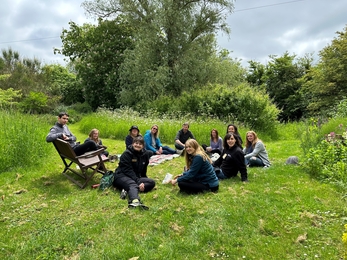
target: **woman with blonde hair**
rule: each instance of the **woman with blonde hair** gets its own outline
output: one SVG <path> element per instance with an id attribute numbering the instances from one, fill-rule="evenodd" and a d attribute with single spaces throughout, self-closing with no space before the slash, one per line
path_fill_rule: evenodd
<path id="1" fill-rule="evenodd" d="M 96 144 L 98 148 L 98 149 L 102 147 L 106 149 L 107 147 L 103 145 L 102 141 L 99 137 L 99 130 L 97 129 L 92 129 L 89 134 L 89 136 L 85 141 L 85 143 L 89 141 L 94 141 Z M 101 154 L 107 157 L 109 156 L 109 152 L 105 150 Z"/>
<path id="2" fill-rule="evenodd" d="M 257 134 L 253 131 L 248 131 L 246 134 L 246 145 L 243 151 L 245 155 L 245 163 L 250 167 L 268 167 L 272 164 L 270 164 L 267 151 L 266 151 L 264 143 L 258 138 Z"/>
<path id="3" fill-rule="evenodd" d="M 163 154 L 176 154 L 176 151 L 173 149 L 167 146 L 163 146 L 159 138 L 159 128 L 156 124 L 152 126 L 150 130 L 147 130 L 144 136 L 146 150 L 149 150 L 158 155 Z"/>
<path id="4" fill-rule="evenodd" d="M 219 188 L 219 182 L 215 172 L 212 166 L 212 161 L 195 139 L 190 139 L 186 141 L 185 146 L 186 154 L 185 152 L 186 170 L 182 174 L 178 175 L 171 181 L 172 185 L 179 184 L 180 192 L 184 192 L 190 194 L 194 194 L 202 192 L 209 191 L 216 192 Z"/>

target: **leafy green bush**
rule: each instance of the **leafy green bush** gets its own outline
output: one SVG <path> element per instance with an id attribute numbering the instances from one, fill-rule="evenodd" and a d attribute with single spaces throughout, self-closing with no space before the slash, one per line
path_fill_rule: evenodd
<path id="1" fill-rule="evenodd" d="M 28 96 L 24 98 L 24 99 L 20 104 L 20 106 L 23 112 L 34 114 L 40 114 L 48 112 L 48 96 L 45 94 L 41 92 L 35 92 L 31 91 Z"/>
<path id="2" fill-rule="evenodd" d="M 195 92 L 183 92 L 181 96 L 177 98 L 165 96 L 153 102 L 147 104 L 146 109 L 155 107 L 159 113 L 165 113 L 175 111 L 182 111 L 193 114 L 196 117 L 201 116 L 218 118 L 230 122 L 239 122 L 251 129 L 267 132 L 274 132 L 277 124 L 277 117 L 280 111 L 271 102 L 267 94 L 262 91 L 258 91 L 246 84 L 241 84 L 233 88 L 217 84 L 208 86 Z"/>
<path id="3" fill-rule="evenodd" d="M 319 179 L 334 183 L 341 183 L 346 186 L 347 182 L 347 146 L 345 140 L 337 139 L 333 137 L 329 140 L 325 140 L 321 141 L 317 147 L 310 148 L 305 158 L 304 167 L 309 174 Z"/>

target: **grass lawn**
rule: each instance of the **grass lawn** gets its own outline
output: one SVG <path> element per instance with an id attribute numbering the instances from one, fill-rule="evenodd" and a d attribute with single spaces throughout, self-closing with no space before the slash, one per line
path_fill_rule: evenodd
<path id="1" fill-rule="evenodd" d="M 52 144 L 49 154 L 41 155 L 45 163 L 38 168 L 28 169 L 19 169 L 15 172 L 4 172 L 0 174 L 1 213 L 0 218 L 0 259 L 339 259 L 343 259 L 342 235 L 346 219 L 346 195 L 329 184 L 323 184 L 305 174 L 299 166 L 284 165 L 286 158 L 292 155 L 301 155 L 297 139 L 272 142 L 265 142 L 272 164 L 270 168 L 249 168 L 249 183 L 244 184 L 237 178 L 221 181 L 219 192 L 194 195 L 185 195 L 178 193 L 178 187 L 160 184 L 166 173 L 180 174 L 184 166 L 184 157 L 177 158 L 159 165 L 148 168 L 148 175 L 157 181 L 156 190 L 140 196 L 150 210 L 127 209 L 127 201 L 119 199 L 120 191 L 111 189 L 101 192 L 96 189 L 91 189 L 91 185 L 99 182 L 101 175 L 96 175 L 90 184 L 83 191 L 60 174 L 64 167 Z M 110 153 L 120 153 L 125 149 L 124 141 L 102 139 Z M 81 142 L 87 137 L 80 133 L 77 124 L 69 127 Z M 118 163 L 107 163 L 108 169 L 113 170 Z"/>

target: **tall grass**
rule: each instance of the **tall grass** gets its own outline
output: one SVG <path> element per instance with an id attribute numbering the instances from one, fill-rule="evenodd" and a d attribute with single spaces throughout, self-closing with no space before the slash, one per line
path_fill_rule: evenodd
<path id="1" fill-rule="evenodd" d="M 132 125 L 138 125 L 142 135 L 144 135 L 146 131 L 150 129 L 153 124 L 157 124 L 159 127 L 159 137 L 162 142 L 170 145 L 174 143 L 174 139 L 178 130 L 180 130 L 184 122 L 189 122 L 190 128 L 196 139 L 201 143 L 209 144 L 211 130 L 214 128 L 218 130 L 220 136 L 223 138 L 226 133 L 227 124 L 234 123 L 238 126 L 241 137 L 245 139 L 246 131 L 251 130 L 236 122 L 226 122 L 216 119 L 207 117 L 203 118 L 195 118 L 188 114 L 184 115 L 171 115 L 161 116 L 160 118 L 156 117 L 156 113 L 152 114 L 140 114 L 137 112 L 130 109 L 123 109 L 113 111 L 99 110 L 99 112 L 87 115 L 80 122 L 80 131 L 87 136 L 91 129 L 96 128 L 100 130 L 100 136 L 103 138 L 108 138 L 124 140 L 129 130 Z M 280 138 L 284 139 L 290 135 L 293 135 L 292 130 L 287 132 L 285 137 L 280 137 L 277 132 L 276 127 L 274 127 L 275 130 L 270 133 L 258 133 L 262 140 L 276 140 Z"/>
<path id="2" fill-rule="evenodd" d="M 41 123 L 45 122 L 45 118 L 23 114 L 16 112 L 6 111 L 2 110 L 0 113 L 0 120 L 2 123 L 0 130 L 0 172 L 6 171 L 20 167 L 24 167 L 32 165 L 40 165 L 45 158 L 48 150 L 48 148 L 45 142 L 45 138 L 49 129 L 46 125 Z M 46 128 L 41 127 L 45 125 Z"/>

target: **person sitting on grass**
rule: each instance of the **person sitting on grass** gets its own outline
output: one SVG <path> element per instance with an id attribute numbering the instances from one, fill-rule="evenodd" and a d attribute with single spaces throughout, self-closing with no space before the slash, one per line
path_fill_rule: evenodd
<path id="1" fill-rule="evenodd" d="M 267 151 L 266 151 L 264 143 L 258 138 L 256 133 L 253 131 L 248 131 L 246 135 L 246 146 L 243 150 L 245 155 L 245 163 L 250 167 L 268 167 L 271 165 L 269 160 Z"/>
<path id="2" fill-rule="evenodd" d="M 241 179 L 244 183 L 248 181 L 247 170 L 245 163 L 244 154 L 240 146 L 239 141 L 233 133 L 227 133 L 223 140 L 224 148 L 222 155 L 213 163 L 213 167 L 220 167 L 219 173 L 217 170 L 217 175 L 219 179 L 224 179 L 234 177 L 236 177 L 239 171 L 241 174 Z"/>
<path id="3" fill-rule="evenodd" d="M 176 176 L 171 182 L 172 186 L 178 184 L 180 191 L 186 193 L 190 194 L 194 194 L 203 192 L 208 191 L 217 192 L 219 188 L 219 182 L 211 163 L 213 163 L 209 157 L 200 146 L 197 141 L 193 139 L 186 140 L 185 146 L 186 154 L 185 152 L 186 170 L 181 174 Z"/>
<path id="4" fill-rule="evenodd" d="M 194 135 L 193 134 L 189 129 L 189 124 L 190 123 L 186 122 L 182 125 L 182 129 L 180 129 L 177 133 L 175 137 L 175 148 L 179 151 L 176 153 L 181 154 L 182 154 L 184 149 L 185 149 L 185 144 L 188 139 L 195 139 Z"/>
<path id="5" fill-rule="evenodd" d="M 115 171 L 113 184 L 117 189 L 124 190 L 128 196 L 128 208 L 134 208 L 139 207 L 143 209 L 148 209 L 148 207 L 142 204 L 139 196 L 139 192 L 148 192 L 152 190 L 155 186 L 155 181 L 147 177 L 147 168 L 149 163 L 149 159 L 153 154 L 153 152 L 144 149 L 145 144 L 142 136 L 133 138 L 133 143 L 126 149 L 120 158 L 119 165 Z M 125 199 L 126 196 L 122 197 Z"/>
<path id="6" fill-rule="evenodd" d="M 97 144 L 93 141 L 90 140 L 82 144 L 80 144 L 76 142 L 77 138 L 72 134 L 67 125 L 67 124 L 69 117 L 68 113 L 64 112 L 60 112 L 58 115 L 56 124 L 52 127 L 51 127 L 50 131 L 46 137 L 46 141 L 48 142 L 52 142 L 59 138 L 69 143 L 72 148 L 77 156 L 81 155 L 87 152 L 94 151 L 98 149 Z"/>
<path id="7" fill-rule="evenodd" d="M 218 131 L 217 129 L 212 129 L 210 135 L 210 146 L 208 146 L 204 144 L 202 146 L 204 150 L 208 153 L 212 154 L 216 153 L 220 155 L 222 153 L 223 149 L 223 139 L 219 136 Z"/>
<path id="8" fill-rule="evenodd" d="M 146 150 L 150 150 L 154 152 L 153 153 L 158 155 L 163 154 L 175 154 L 176 152 L 175 150 L 167 146 L 163 146 L 159 138 L 159 129 L 158 125 L 153 125 L 151 128 L 151 130 L 147 130 L 145 135 L 144 136 Z"/>
<path id="9" fill-rule="evenodd" d="M 133 141 L 134 138 L 140 136 L 141 136 L 140 131 L 138 127 L 139 126 L 133 125 L 129 130 L 129 134 L 127 136 L 125 140 L 126 150 L 129 145 L 132 145 Z"/>
<path id="10" fill-rule="evenodd" d="M 85 141 L 85 143 L 90 141 L 94 141 L 96 144 L 98 148 L 104 148 L 106 149 L 107 147 L 103 145 L 102 141 L 99 137 L 99 130 L 97 129 L 92 129 L 89 134 L 89 136 Z M 106 157 L 110 156 L 109 155 L 109 152 L 105 150 L 101 153 Z"/>

